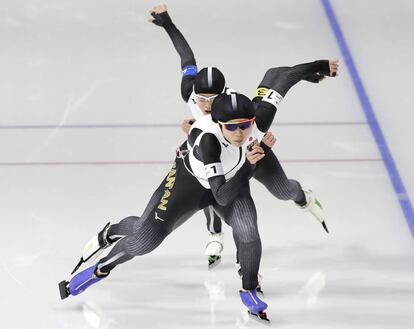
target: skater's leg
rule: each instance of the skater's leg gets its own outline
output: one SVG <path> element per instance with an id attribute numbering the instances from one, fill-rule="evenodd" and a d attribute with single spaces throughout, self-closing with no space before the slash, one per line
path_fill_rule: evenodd
<path id="1" fill-rule="evenodd" d="M 195 178 L 188 173 L 180 159 L 177 159 L 167 176 L 154 194 L 144 212 L 144 216 L 133 226 L 133 231 L 118 242 L 108 255 L 99 262 L 98 269 L 101 273 L 108 273 L 116 266 L 137 256 L 146 254 L 152 251 L 161 244 L 164 239 L 176 228 L 183 223 L 197 211 L 203 198 L 209 191 L 205 189 L 197 182 Z"/>
<path id="2" fill-rule="evenodd" d="M 268 150 L 264 158 L 258 163 L 253 176 L 266 187 L 272 195 L 281 200 L 293 200 L 298 207 L 312 215 L 310 216 L 320 222 L 327 233 L 329 233 L 325 222 L 325 215 L 320 202 L 314 195 L 311 190 L 304 190 L 296 180 L 288 179 L 280 163 L 272 150 Z"/>
<path id="3" fill-rule="evenodd" d="M 121 238 L 136 231 L 141 223 L 140 217 L 134 216 L 129 216 L 118 223 L 110 225 L 109 223 L 97 234 L 88 241 L 83 250 L 80 260 L 72 272 L 72 274 L 78 270 L 81 265 L 89 260 L 97 259 L 104 249 L 108 247 Z M 141 218 L 147 218 L 149 214 L 153 209 L 156 204 L 158 204 L 164 192 L 163 187 L 163 182 L 153 194 Z"/>
<path id="4" fill-rule="evenodd" d="M 208 237 L 208 241 L 206 245 L 205 254 L 207 256 L 209 269 L 211 269 L 218 265 L 221 261 L 221 253 L 224 249 L 223 242 L 223 235 L 221 221 L 220 217 L 214 212 L 213 206 L 209 206 L 203 209 L 203 210 L 207 219 L 207 228 L 209 232 Z"/>
<path id="5" fill-rule="evenodd" d="M 110 225 L 108 222 L 106 225 L 99 233 L 92 237 L 84 247 L 81 258 L 78 263 L 75 267 L 71 274 L 75 273 L 82 264 L 88 261 L 92 261 L 100 256 L 100 255 L 104 249 L 110 246 L 121 238 L 134 231 L 134 227 L 138 224 L 140 218 L 135 216 L 131 216 L 122 220 L 117 224 Z"/>
<path id="6" fill-rule="evenodd" d="M 239 238 L 233 233 L 233 237 L 236 247 L 236 260 L 235 267 L 238 274 L 241 279 L 243 277 L 240 263 L 239 250 L 240 245 Z M 261 284 L 262 277 L 260 273 L 258 273 L 258 283 L 259 283 L 256 289 L 258 292 L 263 294 L 263 292 L 261 289 L 260 282 Z"/>
<path id="7" fill-rule="evenodd" d="M 243 289 L 248 290 L 256 289 L 258 285 L 258 274 L 260 263 L 262 248 L 257 225 L 257 215 L 255 206 L 248 190 L 242 192 L 238 198 L 230 206 L 224 207 L 217 206 L 215 208 L 222 217 L 232 228 L 236 243 L 242 272 L 242 285 Z"/>
<path id="8" fill-rule="evenodd" d="M 155 191 L 151 197 L 151 198 L 146 207 L 141 217 L 142 219 L 146 219 L 148 217 L 155 207 L 159 205 L 161 199 L 165 192 L 165 178 L 164 180 L 160 185 Z"/>
<path id="9" fill-rule="evenodd" d="M 98 282 L 109 274 L 111 270 L 118 265 L 127 261 L 138 255 L 142 255 L 148 253 L 156 248 L 165 238 L 171 231 L 171 225 L 156 220 L 153 218 L 142 224 L 133 235 L 129 235 L 119 240 L 107 256 L 103 258 L 96 264 L 76 274 L 69 282 L 63 280 L 59 285 L 60 292 L 62 300 L 70 295 L 77 295 L 93 284 Z"/>
<path id="10" fill-rule="evenodd" d="M 199 210 L 206 196 L 212 193 L 205 189 L 183 168 L 182 162 L 176 162 L 159 188 L 165 191 L 156 195 L 162 195 L 158 202 L 153 202 L 153 208 L 147 211 L 148 216 L 137 221 L 136 218 L 130 217 L 122 221 L 114 229 L 115 233 L 126 232 L 122 231 L 127 228 L 131 230 L 130 234 L 120 239 L 114 247 L 106 257 L 102 259 L 95 265 L 79 273 L 72 278 L 70 282 L 62 281 L 59 286 L 62 299 L 71 294 L 78 294 L 107 275 L 116 266 L 131 259 L 135 256 L 148 253 L 155 249 L 165 238 L 170 233 L 177 227 L 183 223 L 197 211 Z"/>
<path id="11" fill-rule="evenodd" d="M 288 179 L 278 159 L 272 150 L 268 150 L 264 158 L 257 164 L 254 175 L 253 177 L 265 186 L 272 195 L 281 200 L 292 200 L 299 205 L 302 206 L 306 204 L 306 197 L 299 182 L 295 180 Z"/>
<path id="12" fill-rule="evenodd" d="M 213 206 L 209 206 L 203 209 L 203 211 L 207 220 L 207 230 L 211 233 L 213 234 L 222 232 L 222 226 L 221 219 L 214 211 L 214 210 Z"/>
<path id="13" fill-rule="evenodd" d="M 240 261 L 242 276 L 242 289 L 240 292 L 240 296 L 245 306 L 249 309 L 249 313 L 258 317 L 263 320 L 267 320 L 266 313 L 263 311 L 267 308 L 267 304 L 257 297 L 258 277 L 262 248 L 257 226 L 257 213 L 252 199 L 248 191 L 244 194 L 244 190 L 239 197 L 232 203 L 230 207 L 223 207 L 217 206 L 217 211 L 221 214 L 228 224 L 232 227 L 234 239 L 237 247 L 239 260 Z"/>
<path id="14" fill-rule="evenodd" d="M 77 295 L 93 284 L 98 282 L 103 278 L 107 276 L 114 267 L 131 259 L 135 256 L 148 253 L 156 248 L 172 230 L 171 225 L 173 221 L 166 223 L 156 220 L 155 217 L 149 218 L 143 223 L 137 226 L 132 223 L 132 227 L 136 226 L 137 228 L 133 233 L 120 239 L 106 257 L 102 258 L 98 263 L 76 274 L 69 282 L 63 280 L 59 285 L 60 292 L 62 300 L 70 295 Z M 125 224 L 133 222 L 129 216 L 130 220 L 124 220 L 117 224 L 121 228 Z"/>
<path id="15" fill-rule="evenodd" d="M 178 172 L 181 174 L 182 170 L 177 168 L 177 161 L 180 161 L 178 167 L 181 167 L 182 162 L 177 158 L 168 175 L 164 179 L 152 195 L 141 217 L 131 216 L 122 220 L 118 223 L 110 226 L 108 232 L 108 238 L 111 239 L 121 238 L 128 235 L 133 235 L 148 218 L 154 216 L 158 207 L 159 207 L 158 212 L 166 211 L 166 204 L 162 197 L 168 193 L 169 197 L 174 189 L 179 191 L 174 194 L 180 194 L 182 188 L 175 185 L 175 181 L 177 178 Z M 181 184 L 185 184 L 186 179 L 185 175 L 179 175 L 183 183 Z"/>
<path id="16" fill-rule="evenodd" d="M 240 242 L 238 236 L 236 236 L 234 230 L 233 232 L 233 239 L 235 243 L 236 249 L 236 264 L 239 264 L 240 264 L 239 251 Z M 239 274 L 241 275 L 241 271 Z M 237 265 L 236 266 L 237 269 Z"/>
<path id="17" fill-rule="evenodd" d="M 155 215 L 154 218 L 149 218 L 132 234 L 127 236 L 119 241 L 114 247 L 109 254 L 98 262 L 97 267 L 100 273 L 107 274 L 118 265 L 132 259 L 133 257 L 143 255 L 149 253 L 159 246 L 162 242 L 172 231 L 171 226 L 167 223 L 155 219 Z"/>
<path id="18" fill-rule="evenodd" d="M 125 218 L 119 222 L 120 223 L 110 225 L 108 230 L 107 239 L 110 243 L 112 243 L 136 231 L 138 228 L 140 224 L 140 217 L 134 216 L 130 216 L 126 218 Z"/>

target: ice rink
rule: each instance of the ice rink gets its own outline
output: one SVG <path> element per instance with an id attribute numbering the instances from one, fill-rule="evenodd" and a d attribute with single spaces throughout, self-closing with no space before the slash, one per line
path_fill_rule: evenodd
<path id="1" fill-rule="evenodd" d="M 222 263 L 213 271 L 208 271 L 204 250 L 207 239 L 206 220 L 200 212 L 167 238 L 156 251 L 117 267 L 110 276 L 81 295 L 61 301 L 57 283 L 69 277 L 85 243 L 109 221 L 115 222 L 130 215 L 140 216 L 151 195 L 171 167 L 176 148 L 185 138 L 179 123 L 192 116 L 180 96 L 180 60 L 164 30 L 147 22 L 154 1 L 76 0 L 1 0 L 0 11 L 0 327 L 5 329 L 40 328 L 44 329 L 187 328 L 260 328 L 264 325 L 248 317 L 237 293 L 242 285 L 234 266 L 235 250 L 230 228 L 224 224 L 225 244 Z M 263 249 L 260 273 L 272 327 L 295 329 L 343 328 L 408 329 L 414 327 L 414 154 L 413 145 L 414 100 L 411 75 L 414 71 L 414 1 L 404 0 L 314 0 L 210 1 L 179 0 L 167 2 L 172 19 L 191 45 L 199 67 L 216 66 L 222 70 L 230 87 L 251 97 L 268 67 L 289 66 L 318 59 L 339 58 L 341 67 L 338 79 L 329 78 L 317 85 L 304 82 L 292 88 L 279 108 L 271 130 L 278 140 L 274 148 L 288 176 L 313 189 L 324 205 L 330 234 L 291 203 L 274 199 L 258 181 L 251 180 L 252 194 L 256 204 Z"/>

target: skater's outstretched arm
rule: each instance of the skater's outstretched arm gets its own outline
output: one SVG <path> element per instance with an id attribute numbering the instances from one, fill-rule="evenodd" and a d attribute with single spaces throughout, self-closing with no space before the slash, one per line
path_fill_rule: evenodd
<path id="1" fill-rule="evenodd" d="M 272 68 L 267 71 L 262 81 L 257 89 L 256 96 L 253 100 L 256 104 L 257 108 L 256 113 L 256 123 L 260 131 L 265 132 L 269 129 L 273 121 L 276 111 L 276 107 L 286 95 L 290 88 L 300 81 L 314 75 L 329 76 L 336 76 L 338 68 L 338 60 L 320 60 L 314 62 L 301 64 L 291 67 L 282 67 Z"/>
<path id="2" fill-rule="evenodd" d="M 256 111 L 256 124 L 258 128 L 261 132 L 267 132 L 272 124 L 276 113 L 278 104 L 280 103 L 283 98 L 277 91 L 272 89 L 268 89 L 267 93 L 259 99 L 255 100 L 258 104 Z"/>
<path id="3" fill-rule="evenodd" d="M 235 200 L 242 189 L 248 184 L 248 180 L 251 178 L 254 167 L 247 161 L 244 164 L 237 172 L 235 176 L 230 179 L 226 182 L 220 158 L 221 152 L 221 147 L 219 142 L 215 136 L 211 133 L 207 133 L 202 136 L 200 143 L 200 150 L 202 159 L 206 170 L 207 176 L 211 190 L 215 199 L 220 206 L 225 206 Z"/>
<path id="4" fill-rule="evenodd" d="M 174 46 L 180 57 L 181 61 L 182 76 L 181 85 L 181 92 L 183 100 L 187 103 L 193 90 L 193 82 L 197 72 L 196 61 L 193 52 L 188 43 L 182 34 L 173 23 L 167 11 L 167 5 L 160 5 L 153 8 L 150 21 L 156 25 L 161 26 L 165 29 L 172 41 Z"/>
<path id="5" fill-rule="evenodd" d="M 265 74 L 264 77 L 258 87 L 256 93 L 256 97 L 263 97 L 269 88 L 275 90 L 284 98 L 290 88 L 300 81 L 304 80 L 312 82 L 319 82 L 326 76 L 336 77 L 339 65 L 337 60 L 319 60 L 313 62 L 296 65 L 292 67 L 277 67 L 268 69 Z"/>

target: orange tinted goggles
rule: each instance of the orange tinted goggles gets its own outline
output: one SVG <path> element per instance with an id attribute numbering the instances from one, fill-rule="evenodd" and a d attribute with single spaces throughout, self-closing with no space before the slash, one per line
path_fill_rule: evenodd
<path id="1" fill-rule="evenodd" d="M 244 130 L 249 128 L 252 126 L 255 121 L 256 117 L 251 118 L 253 119 L 238 119 L 232 120 L 225 122 L 218 121 L 220 125 L 221 125 L 230 131 L 234 131 L 238 129 Z"/>

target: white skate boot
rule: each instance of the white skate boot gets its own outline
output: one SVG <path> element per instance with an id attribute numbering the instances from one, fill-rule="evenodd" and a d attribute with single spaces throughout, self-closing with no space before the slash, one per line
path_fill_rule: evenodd
<path id="1" fill-rule="evenodd" d="M 223 235 L 225 235 L 222 232 L 218 233 L 209 233 L 208 243 L 207 243 L 205 251 L 205 255 L 208 256 L 208 265 L 209 269 L 211 269 L 217 266 L 221 261 L 221 252 L 222 252 L 224 248 L 223 241 Z"/>
<path id="2" fill-rule="evenodd" d="M 74 269 L 71 274 L 75 273 L 82 264 L 92 259 L 96 259 L 103 251 L 103 250 L 111 245 L 109 241 L 107 236 L 109 227 L 110 227 L 110 223 L 107 223 L 103 229 L 99 233 L 93 237 L 89 241 L 85 246 L 83 250 L 82 255 L 78 263 Z"/>
<path id="3" fill-rule="evenodd" d="M 321 204 L 312 191 L 313 190 L 305 190 L 304 188 L 303 192 L 304 191 L 306 197 L 306 201 L 307 201 L 306 205 L 302 207 L 299 206 L 299 208 L 312 215 L 312 217 L 322 224 L 323 227 L 326 232 L 329 233 L 328 229 L 325 222 L 325 214 L 324 212 Z"/>

